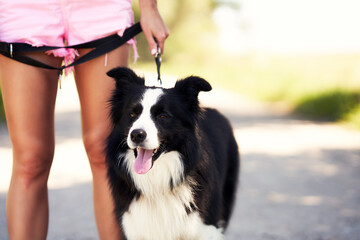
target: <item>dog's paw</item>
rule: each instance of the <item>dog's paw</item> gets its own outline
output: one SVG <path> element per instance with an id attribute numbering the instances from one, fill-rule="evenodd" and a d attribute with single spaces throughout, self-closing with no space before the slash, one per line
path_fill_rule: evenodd
<path id="1" fill-rule="evenodd" d="M 224 240 L 224 235 L 222 234 L 223 230 L 221 229 L 219 229 L 214 226 L 208 225 L 204 225 L 200 231 L 200 233 L 201 237 L 198 239 L 205 240 Z"/>

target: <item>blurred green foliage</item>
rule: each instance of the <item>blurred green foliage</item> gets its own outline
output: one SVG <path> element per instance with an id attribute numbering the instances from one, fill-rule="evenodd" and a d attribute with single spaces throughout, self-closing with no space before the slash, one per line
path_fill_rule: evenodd
<path id="1" fill-rule="evenodd" d="M 348 91 L 343 90 L 339 89 L 340 90 L 333 90 L 316 94 L 311 95 L 306 97 L 301 101 L 300 100 L 298 104 L 295 109 L 296 112 L 305 114 L 317 119 L 324 120 L 337 121 L 342 120 L 346 116 L 356 109 L 360 104 L 360 92 Z"/>
<path id="2" fill-rule="evenodd" d="M 357 108 L 354 109 L 348 114 L 344 117 L 344 122 L 351 125 L 351 126 L 355 126 L 359 131 L 360 129 L 360 105 L 358 105 Z"/>
<path id="3" fill-rule="evenodd" d="M 360 129 L 360 73 L 359 69 L 360 63 L 360 54 L 354 54 L 290 55 L 285 56 L 258 54 L 240 57 L 224 66 L 224 77 L 220 82 L 228 88 L 247 95 L 257 99 L 268 101 L 281 101 L 286 103 L 295 113 L 315 119 L 342 122 L 347 123 L 359 129 Z M 232 79 L 236 75 L 236 81 L 228 81 L 228 79 Z"/>

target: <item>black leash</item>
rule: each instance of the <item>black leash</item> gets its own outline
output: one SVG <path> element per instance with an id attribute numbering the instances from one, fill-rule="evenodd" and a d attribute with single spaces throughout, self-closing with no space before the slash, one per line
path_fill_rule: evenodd
<path id="1" fill-rule="evenodd" d="M 89 61 L 97 57 L 107 53 L 119 47 L 128 41 L 142 31 L 140 24 L 141 23 L 137 23 L 132 26 L 126 29 L 122 37 L 117 34 L 110 35 L 110 36 L 77 45 L 56 47 L 58 46 L 49 46 L 33 47 L 32 45 L 24 43 L 14 43 L 0 42 L 0 54 L 25 64 L 33 66 L 47 69 L 58 70 L 60 78 L 64 69 L 75 66 L 82 63 Z M 21 54 L 27 52 L 40 52 L 58 49 L 62 48 L 72 48 L 79 49 L 94 48 L 93 50 L 83 56 L 72 63 L 68 65 L 64 65 L 59 68 L 44 63 L 31 58 Z"/>
<path id="2" fill-rule="evenodd" d="M 64 69 L 75 66 L 80 64 L 91 60 L 97 57 L 107 53 L 121 46 L 134 37 L 142 31 L 140 23 L 137 23 L 132 26 L 126 29 L 122 37 L 121 38 L 118 34 L 114 34 L 103 38 L 80 44 L 69 46 L 47 46 L 35 47 L 29 44 L 23 43 L 14 43 L 0 42 L 0 54 L 17 61 L 25 64 L 46 69 L 57 70 L 59 74 L 59 81 Z M 95 48 L 89 52 L 75 61 L 68 65 L 64 65 L 58 68 L 39 61 L 22 54 L 22 53 L 33 52 L 43 52 L 53 50 L 64 48 L 84 49 Z M 161 56 L 161 50 L 158 45 L 157 49 L 157 53 L 155 55 L 155 60 L 157 68 L 158 80 L 162 87 L 162 82 L 160 74 L 160 68 L 162 59 Z"/>

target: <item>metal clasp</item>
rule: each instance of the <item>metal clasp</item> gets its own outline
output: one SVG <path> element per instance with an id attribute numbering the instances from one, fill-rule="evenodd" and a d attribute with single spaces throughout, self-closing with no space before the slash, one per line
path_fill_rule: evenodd
<path id="1" fill-rule="evenodd" d="M 10 57 L 13 58 L 13 44 L 10 43 L 9 47 L 10 49 Z"/>
<path id="2" fill-rule="evenodd" d="M 157 46 L 157 51 L 155 55 L 155 58 L 160 58 L 160 63 L 161 61 L 161 50 L 159 46 Z"/>

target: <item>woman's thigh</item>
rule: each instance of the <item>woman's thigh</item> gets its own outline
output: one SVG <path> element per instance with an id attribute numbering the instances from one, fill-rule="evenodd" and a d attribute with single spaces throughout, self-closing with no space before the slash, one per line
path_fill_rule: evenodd
<path id="1" fill-rule="evenodd" d="M 26 65 L 0 55 L 0 80 L 7 122 L 11 140 L 13 144 L 14 156 L 23 156 L 20 154 L 51 154 L 54 143 L 54 109 L 57 90 L 57 71 L 47 70 Z M 30 53 L 31 57 L 55 66 L 60 66 L 62 60 L 42 53 Z"/>

